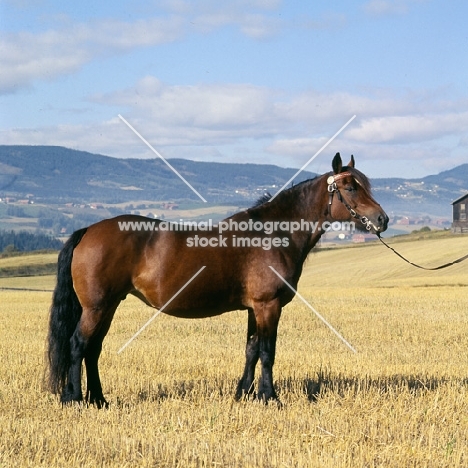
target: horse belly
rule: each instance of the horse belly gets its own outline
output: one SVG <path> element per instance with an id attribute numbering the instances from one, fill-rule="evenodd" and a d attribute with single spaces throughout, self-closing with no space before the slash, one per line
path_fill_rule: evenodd
<path id="1" fill-rule="evenodd" d="M 179 288 L 170 298 L 168 295 L 169 290 L 173 292 L 174 288 L 170 288 L 162 295 L 164 298 L 164 303 L 159 302 L 158 308 L 168 315 L 184 318 L 200 318 L 216 316 L 227 312 L 247 308 L 243 305 L 242 296 L 242 289 L 240 286 L 222 287 L 207 279 L 203 282 L 203 270 L 197 279 L 196 278 L 181 291 Z"/>
<path id="2" fill-rule="evenodd" d="M 148 260 L 142 262 L 136 271 L 133 283 L 138 294 L 143 295 L 149 304 L 169 315 L 187 318 L 198 318 L 214 316 L 230 311 L 244 308 L 242 298 L 243 292 L 242 275 L 234 258 L 227 258 L 225 250 L 217 249 L 193 249 L 185 248 L 183 241 L 179 236 L 168 236 L 159 236 L 156 243 L 149 246 L 143 257 Z"/>

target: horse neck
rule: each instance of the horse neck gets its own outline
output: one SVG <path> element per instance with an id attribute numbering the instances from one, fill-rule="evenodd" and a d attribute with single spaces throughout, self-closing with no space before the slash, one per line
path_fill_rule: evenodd
<path id="1" fill-rule="evenodd" d="M 325 211 L 327 199 L 327 189 L 325 179 L 325 175 L 298 185 L 282 192 L 274 199 L 270 202 L 265 203 L 259 207 L 250 209 L 249 211 L 258 213 L 262 218 L 278 220 L 291 221 L 301 219 L 312 221 L 320 221 Z"/>
<path id="2" fill-rule="evenodd" d="M 291 241 L 306 256 L 313 247 L 318 241 L 323 233 L 319 228 L 326 219 L 327 213 L 327 205 L 328 201 L 326 180 L 327 174 L 310 181 L 298 185 L 281 193 L 274 200 L 265 203 L 258 207 L 252 208 L 248 211 L 249 215 L 263 221 L 285 221 L 290 223 L 293 221 L 303 222 L 314 223 L 316 228 L 313 233 L 302 230 L 302 229 L 291 234 Z"/>

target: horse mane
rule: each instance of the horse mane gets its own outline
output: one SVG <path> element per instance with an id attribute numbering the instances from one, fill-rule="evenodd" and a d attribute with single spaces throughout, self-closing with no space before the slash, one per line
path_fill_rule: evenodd
<path id="1" fill-rule="evenodd" d="M 343 171 L 349 171 L 360 185 L 370 194 L 371 192 L 371 184 L 369 180 L 363 173 L 358 170 L 354 168 L 347 167 L 343 167 Z"/>
<path id="2" fill-rule="evenodd" d="M 317 175 L 316 177 L 302 181 L 297 184 L 282 191 L 278 196 L 284 196 L 283 194 L 287 193 L 291 193 L 296 191 L 301 188 L 305 185 L 316 180 L 318 177 Z M 269 202 L 273 196 L 270 192 L 265 192 L 262 196 L 257 199 L 257 201 L 249 208 L 255 208 L 259 207 L 265 203 Z"/>
<path id="3" fill-rule="evenodd" d="M 251 206 L 251 208 L 255 208 L 267 202 L 272 198 L 272 194 L 268 192 L 265 192 L 262 196 L 257 199 L 255 203 Z"/>
<path id="4" fill-rule="evenodd" d="M 316 176 L 316 177 L 302 181 L 284 190 L 278 194 L 278 198 L 280 199 L 284 197 L 288 198 L 299 192 L 305 187 L 315 182 L 321 176 Z M 370 194 L 371 192 L 371 184 L 369 180 L 363 173 L 356 169 L 351 167 L 346 166 L 342 168 L 342 172 L 349 171 L 353 176 L 361 187 Z M 267 203 L 271 200 L 273 196 L 270 192 L 266 192 L 260 197 L 256 201 L 248 210 L 258 208 Z"/>

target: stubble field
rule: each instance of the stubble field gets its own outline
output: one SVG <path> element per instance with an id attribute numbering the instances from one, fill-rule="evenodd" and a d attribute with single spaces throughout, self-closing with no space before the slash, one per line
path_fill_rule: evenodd
<path id="1" fill-rule="evenodd" d="M 283 406 L 263 405 L 253 401 L 234 402 L 233 393 L 243 367 L 247 312 L 234 312 L 217 318 L 192 321 L 160 315 L 122 354 L 116 354 L 120 348 L 155 312 L 131 297 L 119 308 L 104 346 L 100 364 L 105 396 L 111 402 L 108 410 L 77 406 L 61 408 L 57 398 L 43 389 L 44 353 L 51 292 L 0 290 L 0 466 L 10 467 L 170 467 L 468 467 L 468 263 L 437 272 L 425 272 L 408 266 L 381 245 L 321 251 L 310 255 L 298 290 L 357 350 L 355 355 L 297 298 L 285 308 L 280 324 L 274 379 Z M 429 266 L 467 254 L 468 237 L 461 236 L 396 244 L 402 253 Z M 0 279 L 0 288 L 53 289 L 54 277 Z"/>

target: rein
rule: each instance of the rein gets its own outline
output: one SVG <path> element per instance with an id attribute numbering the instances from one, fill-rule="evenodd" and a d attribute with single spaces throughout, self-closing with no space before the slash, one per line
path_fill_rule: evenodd
<path id="1" fill-rule="evenodd" d="M 468 254 L 455 260 L 433 268 L 425 267 L 412 262 L 406 258 L 385 242 L 381 236 L 379 231 L 367 217 L 359 215 L 344 199 L 339 190 L 336 184 L 336 181 L 348 176 L 352 176 L 351 172 L 344 172 L 339 174 L 333 175 L 327 178 L 329 197 L 329 207 L 332 203 L 333 195 L 336 191 L 339 200 L 348 210 L 352 217 L 360 221 L 366 228 L 369 231 L 374 228 L 375 233 L 381 243 L 396 254 L 396 255 L 409 264 L 417 268 L 430 271 L 440 270 L 461 262 L 468 259 Z"/>
<path id="2" fill-rule="evenodd" d="M 421 266 L 410 261 L 403 256 L 392 247 L 387 244 L 381 237 L 379 232 L 376 233 L 376 234 L 380 241 L 382 243 L 388 248 L 394 252 L 395 254 L 406 262 L 417 268 L 425 270 L 429 270 L 431 271 L 443 269 L 447 267 L 451 266 L 455 264 L 460 263 L 465 260 L 468 259 L 468 255 L 466 255 L 457 259 L 453 261 L 436 267 L 430 268 Z"/>

